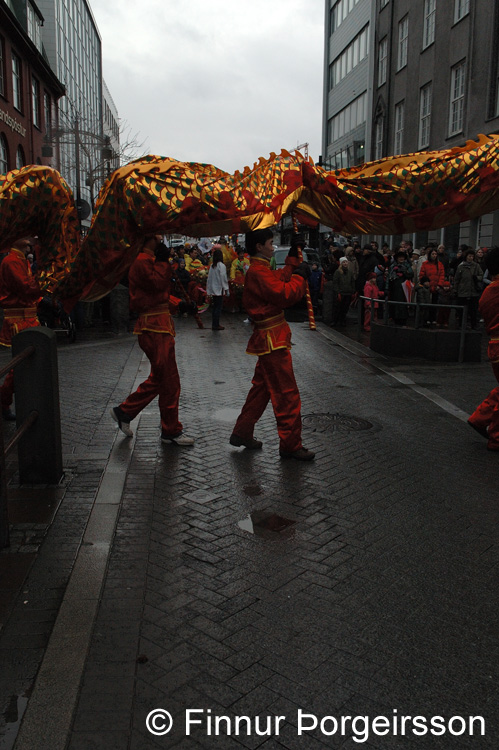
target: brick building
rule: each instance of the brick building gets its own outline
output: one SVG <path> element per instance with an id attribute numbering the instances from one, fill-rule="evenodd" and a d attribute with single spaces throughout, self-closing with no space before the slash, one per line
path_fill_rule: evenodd
<path id="1" fill-rule="evenodd" d="M 41 38 L 41 29 L 44 19 L 38 7 L 31 1 L 17 2 L 0 0 L 0 173 L 31 164 L 53 165 L 51 156 L 44 156 L 44 143 L 57 123 L 57 100 L 66 93 L 64 87 L 56 77 L 43 53 Z"/>

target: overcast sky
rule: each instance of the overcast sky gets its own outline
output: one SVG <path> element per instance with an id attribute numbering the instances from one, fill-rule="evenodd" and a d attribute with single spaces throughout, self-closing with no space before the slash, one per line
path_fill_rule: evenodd
<path id="1" fill-rule="evenodd" d="M 283 148 L 290 149 L 305 142 L 309 142 L 309 154 L 316 162 L 321 151 L 321 119 L 322 115 L 324 0 L 140 0 L 122 0 L 119 4 L 105 0 L 89 0 L 102 39 L 103 73 L 120 116 L 144 144 L 143 151 L 180 160 L 210 163 L 230 173 Z"/>

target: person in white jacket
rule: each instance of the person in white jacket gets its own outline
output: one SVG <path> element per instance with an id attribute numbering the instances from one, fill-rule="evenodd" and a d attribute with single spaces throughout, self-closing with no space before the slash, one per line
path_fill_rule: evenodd
<path id="1" fill-rule="evenodd" d="M 229 294 L 229 288 L 226 267 L 224 263 L 222 250 L 217 248 L 213 251 L 212 264 L 209 270 L 206 289 L 206 294 L 212 297 L 212 329 L 217 331 L 224 330 L 224 326 L 220 326 L 220 316 L 223 300 L 223 296 Z"/>

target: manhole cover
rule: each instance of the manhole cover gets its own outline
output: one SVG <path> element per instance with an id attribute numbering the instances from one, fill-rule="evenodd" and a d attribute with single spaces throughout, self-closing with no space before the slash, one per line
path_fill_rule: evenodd
<path id="1" fill-rule="evenodd" d="M 333 431 L 347 432 L 348 431 L 361 431 L 373 428 L 373 424 L 366 420 L 355 416 L 336 413 L 320 413 L 305 415 L 302 419 L 302 423 L 304 427 L 320 432 Z"/>

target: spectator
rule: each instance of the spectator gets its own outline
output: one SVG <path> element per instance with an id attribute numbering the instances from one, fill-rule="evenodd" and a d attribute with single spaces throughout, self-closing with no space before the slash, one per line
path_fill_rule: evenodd
<path id="1" fill-rule="evenodd" d="M 222 248 L 216 248 L 213 252 L 213 260 L 212 265 L 209 270 L 206 289 L 206 294 L 212 297 L 212 330 L 217 331 L 224 330 L 224 326 L 220 326 L 220 317 L 223 301 L 223 296 L 229 294 L 229 288 L 225 263 Z"/>
<path id="2" fill-rule="evenodd" d="M 413 279 L 419 279 L 419 273 L 422 263 L 420 263 L 421 255 L 420 250 L 414 249 L 410 257 L 411 265 L 413 272 Z"/>
<path id="3" fill-rule="evenodd" d="M 475 262 L 475 252 L 469 247 L 464 254 L 464 260 L 458 266 L 454 278 L 454 288 L 457 298 L 457 303 L 463 307 L 468 304 L 468 311 L 471 327 L 475 331 L 478 326 L 478 304 L 482 289 L 483 272 L 479 264 Z M 458 310 L 457 317 L 460 326 L 462 319 L 462 310 Z"/>
<path id="4" fill-rule="evenodd" d="M 242 300 L 245 276 L 249 267 L 249 256 L 246 256 L 243 246 L 237 246 L 237 256 L 232 262 L 230 269 L 230 295 L 229 306 L 235 313 L 237 304 L 240 313 L 243 311 Z"/>
<path id="5" fill-rule="evenodd" d="M 323 272 L 325 281 L 332 281 L 333 278 L 336 271 L 339 267 L 339 263 L 333 254 L 332 250 L 328 251 L 328 252 L 323 264 Z"/>
<path id="6" fill-rule="evenodd" d="M 383 254 L 385 269 L 389 269 L 393 262 L 394 258 L 394 252 L 386 243 L 384 244 L 382 254 Z"/>
<path id="7" fill-rule="evenodd" d="M 349 267 L 349 262 L 347 257 L 343 256 L 340 260 L 340 266 L 336 271 L 333 278 L 333 291 L 336 296 L 333 311 L 333 318 L 332 325 L 346 326 L 346 317 L 355 289 L 355 282 L 352 272 Z"/>
<path id="8" fill-rule="evenodd" d="M 452 290 L 452 286 L 449 280 L 445 279 L 439 292 L 438 301 L 438 305 L 450 305 L 453 291 Z M 446 309 L 441 307 L 437 311 L 437 325 L 444 328 L 448 328 L 449 320 L 451 311 L 450 307 Z"/>
<path id="9" fill-rule="evenodd" d="M 454 258 L 450 260 L 449 265 L 449 277 L 454 276 L 458 266 L 464 259 L 463 254 L 464 250 L 466 250 L 469 248 L 465 245 L 460 245 Z"/>
<path id="10" fill-rule="evenodd" d="M 419 312 L 419 325 L 426 326 L 429 322 L 430 304 L 432 300 L 431 285 L 429 277 L 423 274 L 419 279 L 415 286 L 415 294 L 416 302 L 420 305 Z"/>
<path id="11" fill-rule="evenodd" d="M 438 259 L 438 255 L 437 248 L 433 245 L 428 245 L 426 249 L 427 258 L 422 265 L 419 274 L 419 280 L 423 277 L 428 277 L 430 284 L 431 299 L 430 301 L 432 305 L 437 304 L 439 292 L 441 290 L 445 280 L 445 276 L 444 265 Z M 430 307 L 428 316 L 430 324 L 436 325 L 436 308 Z"/>
<path id="12" fill-rule="evenodd" d="M 482 247 L 478 247 L 476 251 L 475 258 L 476 261 L 481 268 L 484 274 L 484 278 L 487 271 L 486 259 L 486 255 L 485 251 Z M 481 290 L 483 293 L 483 290 L 487 284 L 488 280 L 482 279 Z"/>
<path id="13" fill-rule="evenodd" d="M 186 268 L 185 260 L 183 258 L 179 258 L 177 268 L 175 272 L 175 277 L 183 288 L 184 292 L 188 293 L 189 285 L 191 281 L 191 276 Z"/>
<path id="14" fill-rule="evenodd" d="M 450 260 L 444 245 L 440 244 L 437 249 L 438 256 L 438 260 L 444 265 L 445 278 L 448 279 L 450 270 Z"/>
<path id="15" fill-rule="evenodd" d="M 354 280 L 357 280 L 359 273 L 359 264 L 352 246 L 347 246 L 345 254 L 349 262 L 349 267 L 353 274 Z"/>
<path id="16" fill-rule="evenodd" d="M 367 274 L 373 272 L 375 268 L 378 264 L 383 262 L 383 259 L 378 259 L 375 249 L 370 245 L 365 245 L 363 249 L 362 256 L 359 265 L 359 273 L 356 282 L 357 291 L 361 294 L 363 293 L 364 286 L 367 279 Z"/>
<path id="17" fill-rule="evenodd" d="M 370 272 L 367 277 L 363 292 L 363 295 L 369 299 L 364 300 L 364 330 L 369 332 L 371 329 L 371 318 L 372 314 L 379 306 L 378 300 L 380 296 L 383 296 L 383 292 L 380 291 L 376 282 L 376 273 Z M 374 311 L 371 310 L 371 300 L 373 300 Z"/>
<path id="18" fill-rule="evenodd" d="M 384 293 L 386 289 L 387 270 L 383 264 L 379 264 L 375 267 L 374 272 L 376 276 L 376 283 L 380 292 Z"/>
<path id="19" fill-rule="evenodd" d="M 413 279 L 413 271 L 410 263 L 404 250 L 398 250 L 395 256 L 395 260 L 388 274 L 388 298 L 395 302 L 407 302 L 408 298 L 406 291 L 407 287 L 406 282 Z M 406 305 L 390 305 L 390 319 L 397 324 L 402 326 L 406 325 L 408 316 L 408 309 Z"/>

